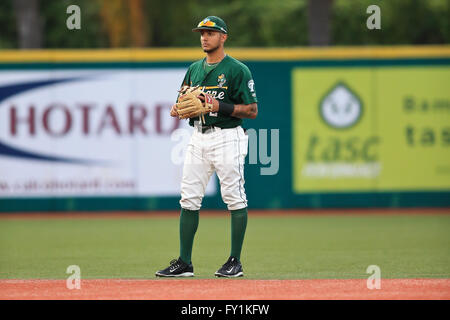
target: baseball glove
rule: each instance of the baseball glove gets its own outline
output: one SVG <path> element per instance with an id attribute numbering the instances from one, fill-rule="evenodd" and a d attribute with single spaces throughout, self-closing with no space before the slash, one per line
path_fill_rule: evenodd
<path id="1" fill-rule="evenodd" d="M 205 123 L 204 115 L 212 111 L 213 105 L 213 98 L 198 87 L 191 87 L 183 86 L 180 90 L 180 94 L 178 100 L 176 104 L 176 110 L 180 119 L 193 118 L 193 117 L 202 116 L 202 122 Z"/>

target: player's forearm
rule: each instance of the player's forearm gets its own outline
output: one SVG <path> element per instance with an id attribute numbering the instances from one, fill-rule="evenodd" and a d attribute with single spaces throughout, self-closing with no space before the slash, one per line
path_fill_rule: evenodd
<path id="1" fill-rule="evenodd" d="M 253 104 L 244 105 L 238 104 L 234 105 L 234 110 L 231 116 L 239 118 L 248 118 L 252 119 L 256 118 L 256 117 L 258 113 L 257 104 L 255 103 L 251 103 Z"/>
<path id="2" fill-rule="evenodd" d="M 231 114 L 222 112 L 224 114 L 231 115 L 229 116 L 240 118 L 248 118 L 253 119 L 257 117 L 258 111 L 257 105 L 256 103 L 252 103 L 252 104 L 245 105 L 241 104 L 230 105 L 228 106 L 233 107 L 232 112 L 228 110 Z M 221 113 L 221 110 L 220 104 L 218 100 L 214 99 L 213 103 L 212 112 L 217 112 Z"/>

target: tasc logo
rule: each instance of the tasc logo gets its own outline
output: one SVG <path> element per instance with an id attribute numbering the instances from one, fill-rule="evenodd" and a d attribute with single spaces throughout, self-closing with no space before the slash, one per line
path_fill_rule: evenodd
<path id="1" fill-rule="evenodd" d="M 336 129 L 345 129 L 354 126 L 360 119 L 362 115 L 362 101 L 347 85 L 341 82 L 332 87 L 332 88 L 324 97 L 321 101 L 319 106 L 322 119 L 330 126 Z"/>

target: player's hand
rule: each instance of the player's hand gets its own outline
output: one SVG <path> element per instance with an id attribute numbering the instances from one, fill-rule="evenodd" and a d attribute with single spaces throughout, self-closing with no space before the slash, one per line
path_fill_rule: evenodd
<path id="1" fill-rule="evenodd" d="M 176 104 L 175 104 L 171 107 L 170 114 L 172 117 L 178 117 L 178 114 L 176 108 Z"/>

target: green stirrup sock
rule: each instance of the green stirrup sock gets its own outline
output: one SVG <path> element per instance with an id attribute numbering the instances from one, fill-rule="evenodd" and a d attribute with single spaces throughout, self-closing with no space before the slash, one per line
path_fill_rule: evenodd
<path id="1" fill-rule="evenodd" d="M 230 256 L 237 258 L 240 262 L 240 257 L 244 239 L 247 223 L 247 207 L 242 209 L 234 210 L 231 211 L 231 251 Z"/>
<path id="2" fill-rule="evenodd" d="M 199 221 L 199 211 L 197 210 L 195 211 L 184 209 L 182 207 L 180 215 L 180 225 L 179 229 L 180 237 L 180 258 L 186 263 L 190 264 L 191 262 L 192 249 L 193 245 L 194 237 L 198 227 Z"/>

